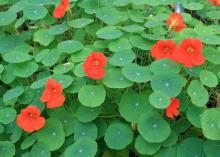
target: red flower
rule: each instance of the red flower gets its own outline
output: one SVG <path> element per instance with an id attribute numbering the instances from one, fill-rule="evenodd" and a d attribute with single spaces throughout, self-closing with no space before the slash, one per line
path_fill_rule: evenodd
<path id="1" fill-rule="evenodd" d="M 209 0 L 208 3 L 213 2 L 214 4 L 214 6 L 220 6 L 220 0 Z"/>
<path id="2" fill-rule="evenodd" d="M 84 71 L 88 77 L 96 80 L 100 79 L 105 75 L 105 71 L 104 67 L 105 67 L 107 63 L 107 59 L 106 58 L 103 54 L 104 53 L 98 52 L 92 52 L 90 56 L 87 57 L 83 64 Z"/>
<path id="3" fill-rule="evenodd" d="M 46 82 L 46 87 L 44 91 L 40 100 L 42 101 L 40 102 L 47 102 L 47 107 L 52 109 L 55 108 L 62 106 L 64 104 L 65 98 L 62 94 L 63 90 L 62 85 L 60 83 L 53 79 L 48 79 L 47 84 Z"/>
<path id="4" fill-rule="evenodd" d="M 175 117 L 173 116 L 178 116 L 180 114 L 178 110 L 180 105 L 180 103 L 179 99 L 175 98 L 172 98 L 171 101 L 170 105 L 167 107 L 166 112 L 166 116 L 172 119 Z"/>
<path id="5" fill-rule="evenodd" d="M 187 27 L 185 24 L 184 24 L 182 15 L 179 13 L 172 13 L 168 19 L 167 18 L 167 23 L 169 27 L 169 29 L 171 28 L 176 32 L 178 32 Z"/>
<path id="6" fill-rule="evenodd" d="M 18 115 L 17 120 L 17 125 L 23 129 L 25 131 L 29 133 L 39 130 L 44 127 L 45 123 L 45 118 L 40 116 L 41 114 L 40 110 L 37 107 L 33 106 L 29 106 L 25 109 L 21 110 L 21 113 Z"/>
<path id="7" fill-rule="evenodd" d="M 62 18 L 65 14 L 65 13 L 68 9 L 70 2 L 69 0 L 62 0 L 60 4 L 56 7 L 53 13 L 53 16 L 56 18 Z"/>
<path id="8" fill-rule="evenodd" d="M 194 66 L 202 65 L 205 61 L 205 59 L 203 55 L 202 54 L 203 45 L 201 41 L 198 39 L 192 39 L 188 38 L 184 40 L 183 40 L 179 47 L 175 50 L 174 55 L 175 60 L 183 64 L 187 67 L 190 68 Z"/>
<path id="9" fill-rule="evenodd" d="M 165 41 L 161 40 L 159 41 L 155 44 L 152 47 L 151 52 L 151 56 L 155 58 L 157 59 L 155 60 L 158 60 L 163 58 L 167 58 L 173 60 L 174 60 L 173 56 L 173 52 L 174 52 L 177 46 L 175 42 L 172 40 L 167 40 Z"/>

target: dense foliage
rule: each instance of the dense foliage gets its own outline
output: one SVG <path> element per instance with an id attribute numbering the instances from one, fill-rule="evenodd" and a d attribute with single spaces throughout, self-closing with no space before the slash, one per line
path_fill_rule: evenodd
<path id="1" fill-rule="evenodd" d="M 219 86 L 220 70 L 220 30 L 219 24 L 220 16 L 220 2 L 216 0 L 69 0 L 18 0 L 0 0 L 0 157 L 105 157 L 215 157 L 220 156 L 220 90 Z M 175 13 L 176 3 L 185 8 L 183 13 Z M 183 9 L 179 8 L 178 12 Z"/>

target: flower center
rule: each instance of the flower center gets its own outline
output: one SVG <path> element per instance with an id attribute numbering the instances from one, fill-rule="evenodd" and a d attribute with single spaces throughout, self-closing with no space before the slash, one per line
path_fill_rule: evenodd
<path id="1" fill-rule="evenodd" d="M 167 46 L 164 47 L 164 52 L 169 52 L 170 48 Z"/>
<path id="2" fill-rule="evenodd" d="M 194 52 L 194 48 L 192 48 L 191 46 L 187 48 L 187 52 Z"/>
<path id="3" fill-rule="evenodd" d="M 96 61 L 94 61 L 94 65 L 97 65 L 95 66 L 99 65 L 99 63 L 96 59 Z"/>
<path id="4" fill-rule="evenodd" d="M 28 115 L 30 119 L 32 119 L 34 115 L 31 113 L 28 114 Z"/>
<path id="5" fill-rule="evenodd" d="M 57 89 L 53 89 L 53 93 L 57 93 Z"/>
<path id="6" fill-rule="evenodd" d="M 179 20 L 175 19 L 173 20 L 172 21 L 170 27 L 174 27 L 178 26 L 178 22 L 177 21 Z"/>

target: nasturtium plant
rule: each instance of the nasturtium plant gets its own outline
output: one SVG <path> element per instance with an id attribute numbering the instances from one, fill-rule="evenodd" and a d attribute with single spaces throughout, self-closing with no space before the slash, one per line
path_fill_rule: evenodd
<path id="1" fill-rule="evenodd" d="M 219 24 L 220 16 L 220 2 L 216 0 L 0 0 L 0 157 L 142 157 L 219 157 L 220 133 L 220 28 Z"/>

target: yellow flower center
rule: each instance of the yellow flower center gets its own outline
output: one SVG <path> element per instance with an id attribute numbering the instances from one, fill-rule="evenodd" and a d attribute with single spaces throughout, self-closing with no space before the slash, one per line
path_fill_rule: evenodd
<path id="1" fill-rule="evenodd" d="M 192 48 L 191 46 L 187 48 L 187 52 L 194 52 L 194 48 Z"/>

